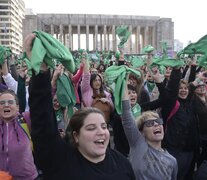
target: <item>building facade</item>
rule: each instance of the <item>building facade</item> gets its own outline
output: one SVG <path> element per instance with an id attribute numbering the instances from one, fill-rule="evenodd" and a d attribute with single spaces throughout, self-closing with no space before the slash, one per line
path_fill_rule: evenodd
<path id="1" fill-rule="evenodd" d="M 167 43 L 169 51 L 174 49 L 174 23 L 171 18 L 162 18 L 155 16 L 128 16 L 120 15 L 76 14 L 39 14 L 35 15 L 26 15 L 23 24 L 23 37 L 35 30 L 39 30 L 44 31 L 51 34 L 58 39 L 67 47 L 71 50 L 83 49 L 92 50 L 97 50 L 101 51 L 104 50 L 108 51 L 109 50 L 116 51 L 119 40 L 115 33 L 116 27 L 124 25 L 128 27 L 128 29 L 132 34 L 127 42 L 125 47 L 126 53 L 141 53 L 142 49 L 147 45 L 151 45 L 156 48 L 154 49 L 161 50 L 161 42 L 166 41 Z"/>
<path id="2" fill-rule="evenodd" d="M 22 37 L 23 31 L 23 22 L 22 22 L 25 16 L 25 5 L 23 0 L 0 0 L 0 44 L 7 47 L 10 47 L 13 53 L 15 54 L 19 54 L 22 52 L 23 44 L 23 35 Z"/>

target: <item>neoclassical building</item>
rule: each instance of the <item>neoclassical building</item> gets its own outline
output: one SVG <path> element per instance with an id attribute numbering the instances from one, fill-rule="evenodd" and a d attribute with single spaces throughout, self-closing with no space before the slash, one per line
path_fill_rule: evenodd
<path id="1" fill-rule="evenodd" d="M 128 29 L 131 33 L 131 35 L 127 42 L 125 46 L 126 53 L 141 53 L 142 49 L 147 45 L 151 45 L 160 51 L 161 46 L 161 42 L 167 42 L 168 48 L 169 50 L 173 50 L 174 42 L 174 23 L 171 18 L 161 18 L 157 16 L 139 16 L 117 15 L 86 14 L 38 14 L 36 15 L 26 15 L 23 24 L 23 38 L 27 34 L 35 30 L 41 30 L 51 34 L 58 39 L 67 47 L 72 50 L 83 49 L 93 50 L 97 50 L 101 51 L 104 50 L 108 51 L 109 50 L 116 51 L 119 40 L 118 36 L 115 33 L 116 27 L 123 25 L 128 26 Z"/>

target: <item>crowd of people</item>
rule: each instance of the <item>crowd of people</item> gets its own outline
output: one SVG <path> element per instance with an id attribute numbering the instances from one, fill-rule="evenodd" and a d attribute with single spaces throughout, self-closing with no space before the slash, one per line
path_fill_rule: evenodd
<path id="1" fill-rule="evenodd" d="M 120 54 L 114 63 L 105 64 L 103 60 L 90 62 L 86 51 L 82 50 L 79 54 L 80 61 L 75 69 L 74 60 L 69 51 L 67 51 L 60 45 L 53 49 L 53 53 L 46 50 L 44 55 L 40 45 L 43 37 L 50 39 L 49 43 L 53 46 L 56 42 L 47 35 L 39 33 L 27 35 L 24 41 L 24 48 L 26 61 L 19 66 L 12 56 L 3 60 L 1 66 L 0 107 L 0 180 L 65 180 L 69 179 L 80 180 L 86 179 L 91 180 L 110 180 L 114 179 L 127 180 L 196 180 L 207 179 L 207 72 L 204 67 L 198 66 L 197 56 L 186 57 L 189 63 L 178 65 L 167 64 L 163 66 L 153 63 L 153 51 L 146 52 L 146 63 L 134 68 L 125 58 L 123 49 L 119 48 Z M 49 59 L 59 56 L 62 52 L 62 60 L 53 66 Z"/>

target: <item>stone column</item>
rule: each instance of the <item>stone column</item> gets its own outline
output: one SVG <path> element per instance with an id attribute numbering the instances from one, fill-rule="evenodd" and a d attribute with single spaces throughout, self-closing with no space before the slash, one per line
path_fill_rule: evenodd
<path id="1" fill-rule="evenodd" d="M 107 42 L 108 50 L 110 50 L 110 32 L 107 32 Z"/>
<path id="2" fill-rule="evenodd" d="M 80 25 L 78 25 L 77 28 L 78 40 L 78 49 L 80 49 Z"/>
<path id="3" fill-rule="evenodd" d="M 131 35 L 128 40 L 128 51 L 131 55 L 132 51 L 132 34 L 133 32 L 132 27 L 130 24 L 128 31 L 129 29 L 129 31 L 131 34 Z"/>
<path id="4" fill-rule="evenodd" d="M 141 49 L 140 36 L 140 26 L 137 26 L 136 29 L 135 42 L 135 49 L 136 47 L 135 53 L 140 53 Z"/>
<path id="5" fill-rule="evenodd" d="M 53 37 L 54 34 L 54 25 L 52 23 L 50 26 L 51 31 L 50 32 Z"/>
<path id="6" fill-rule="evenodd" d="M 152 30 L 152 46 L 155 47 L 156 47 L 156 39 L 155 34 L 156 36 L 155 27 L 153 25 Z"/>
<path id="7" fill-rule="evenodd" d="M 116 41 L 116 37 L 115 28 L 116 28 L 114 24 L 112 27 L 112 47 L 113 51 L 116 51 L 117 49 Z"/>
<path id="8" fill-rule="evenodd" d="M 148 42 L 149 36 L 149 27 L 147 26 L 145 27 L 144 36 L 144 47 L 148 45 L 149 45 L 149 40 Z"/>
<path id="9" fill-rule="evenodd" d="M 73 45 L 72 40 L 72 27 L 69 23 L 68 28 L 68 35 L 69 33 L 68 38 L 69 49 L 71 49 L 72 51 L 73 47 L 72 43 Z"/>
<path id="10" fill-rule="evenodd" d="M 59 26 L 60 30 L 60 33 L 59 40 L 62 44 L 63 42 L 63 24 L 60 24 Z"/>
<path id="11" fill-rule="evenodd" d="M 94 49 L 97 50 L 98 46 L 97 48 L 98 41 L 98 37 L 97 39 L 98 33 L 98 25 L 95 25 L 95 30 L 94 43 Z"/>
<path id="12" fill-rule="evenodd" d="M 89 25 L 86 25 L 86 50 L 89 50 Z"/>
<path id="13" fill-rule="evenodd" d="M 63 44 L 66 45 L 66 35 L 67 34 L 63 33 Z"/>
<path id="14" fill-rule="evenodd" d="M 101 28 L 100 35 L 100 50 L 103 51 L 103 38 L 102 37 L 103 33 L 102 28 L 103 30 L 103 26 L 101 27 L 99 28 Z"/>
<path id="15" fill-rule="evenodd" d="M 108 50 L 106 46 L 106 25 L 104 25 L 104 50 Z"/>

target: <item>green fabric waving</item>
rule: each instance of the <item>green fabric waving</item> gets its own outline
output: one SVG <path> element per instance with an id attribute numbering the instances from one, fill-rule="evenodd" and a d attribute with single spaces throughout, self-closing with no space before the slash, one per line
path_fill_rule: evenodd
<path id="1" fill-rule="evenodd" d="M 131 56 L 131 63 L 133 67 L 133 68 L 137 68 L 143 66 L 145 63 L 143 59 L 143 58 L 137 56 L 133 56 L 132 58 Z"/>
<path id="2" fill-rule="evenodd" d="M 125 88 L 127 82 L 126 81 L 127 74 L 133 74 L 139 78 L 141 77 L 141 73 L 138 71 L 128 67 L 124 65 L 118 66 L 115 65 L 111 66 L 105 70 L 105 75 L 104 73 L 105 80 L 110 88 L 111 88 L 114 96 L 114 103 L 116 110 L 119 115 L 122 113 L 122 103 L 121 103 L 123 95 Z"/>
<path id="3" fill-rule="evenodd" d="M 144 53 L 149 53 L 155 50 L 155 48 L 153 46 L 149 45 L 148 45 L 144 47 L 142 51 Z"/>
<path id="4" fill-rule="evenodd" d="M 116 28 L 116 33 L 118 36 L 120 40 L 120 43 L 118 45 L 119 48 L 123 48 L 125 43 L 126 43 L 129 38 L 131 34 L 128 30 L 128 27 L 126 26 L 121 26 Z"/>
<path id="5" fill-rule="evenodd" d="M 31 65 L 28 67 L 33 68 L 31 69 L 28 69 L 30 76 L 31 74 L 31 70 L 33 69 L 34 70 L 36 74 L 38 74 L 40 70 L 40 66 L 44 61 L 50 68 L 54 68 L 54 63 L 51 59 L 55 59 L 61 62 L 66 69 L 73 73 L 75 69 L 75 66 L 72 54 L 70 52 L 64 45 L 57 40 L 51 35 L 47 33 L 40 31 L 35 31 L 33 32 L 36 36 L 33 43 L 31 58 L 31 62 L 30 60 Z"/>
<path id="6" fill-rule="evenodd" d="M 155 65 L 169 67 L 167 66 L 172 67 L 181 67 L 185 64 L 183 60 L 176 59 L 170 58 L 162 59 L 164 58 L 153 58 L 153 63 L 150 65 L 153 66 Z"/>
<path id="7" fill-rule="evenodd" d="M 207 53 L 205 54 L 204 55 L 199 57 L 198 60 L 198 65 L 202 67 L 207 67 Z"/>
<path id="8" fill-rule="evenodd" d="M 179 55 L 184 54 L 205 54 L 207 49 L 207 35 L 206 35 L 202 37 L 196 42 L 195 43 L 191 43 L 184 48 L 183 50 L 178 53 Z"/>
<path id="9" fill-rule="evenodd" d="M 12 52 L 10 48 L 4 46 L 0 46 L 0 64 L 3 64 L 5 59 L 6 59 L 11 56 Z"/>
<path id="10" fill-rule="evenodd" d="M 60 75 L 58 79 L 57 80 L 57 98 L 59 102 L 62 107 L 68 107 L 68 117 L 70 118 L 73 114 L 73 108 L 76 102 L 76 97 L 75 95 L 74 88 L 70 79 L 64 74 L 61 77 Z"/>

